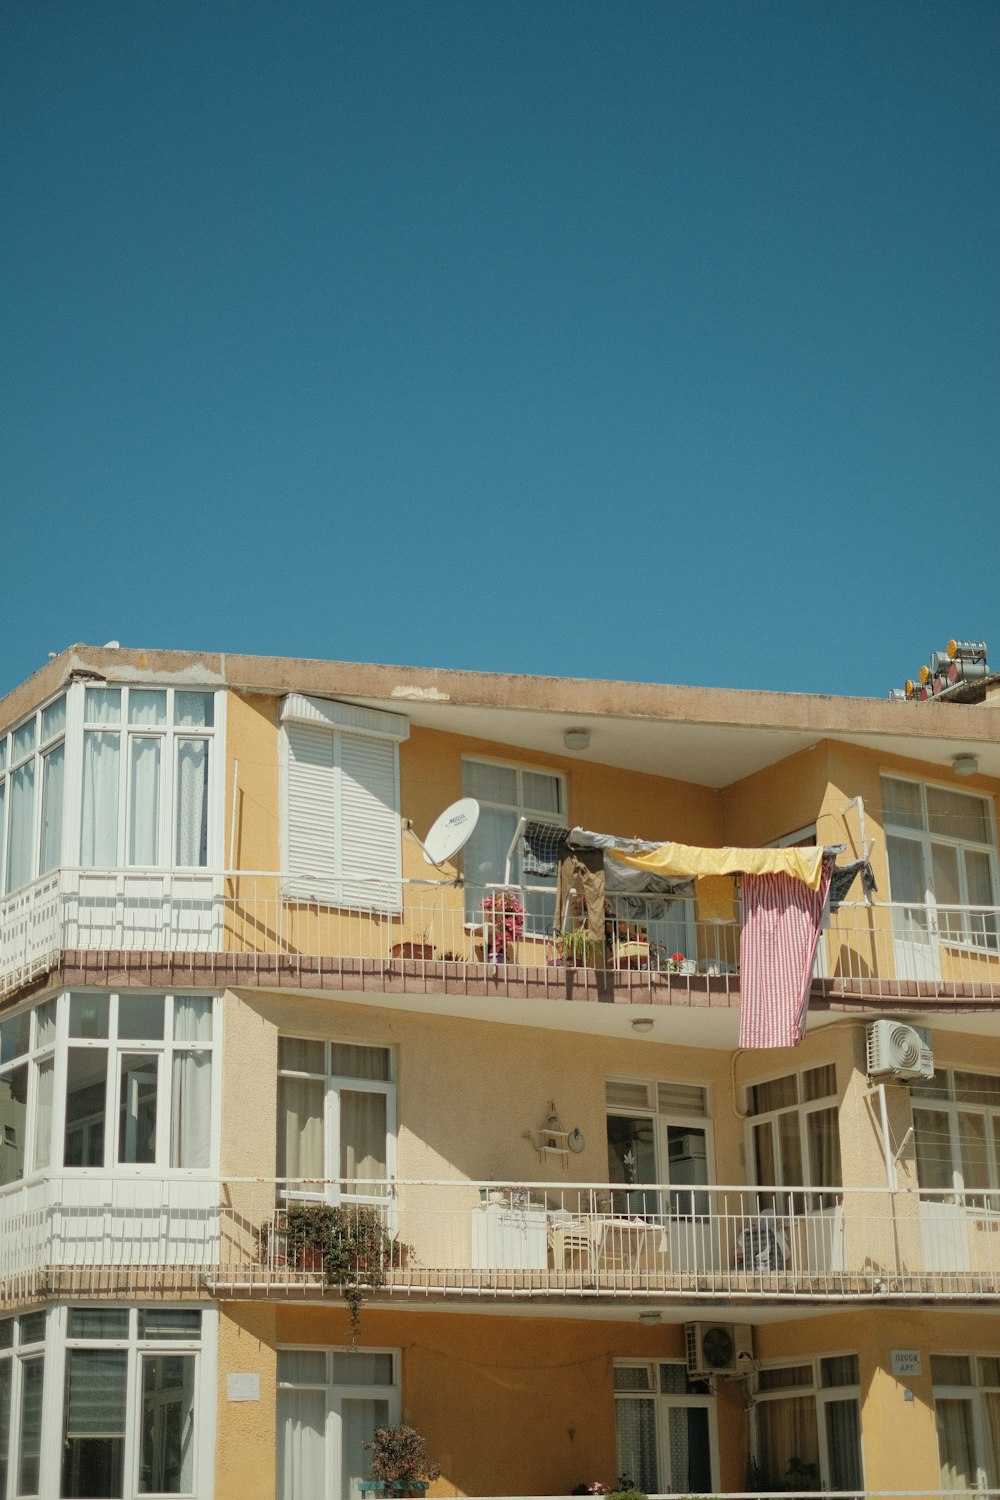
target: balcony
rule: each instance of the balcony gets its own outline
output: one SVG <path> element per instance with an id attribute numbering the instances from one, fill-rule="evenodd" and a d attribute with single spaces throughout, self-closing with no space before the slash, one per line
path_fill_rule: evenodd
<path id="1" fill-rule="evenodd" d="M 312 1182 L 65 1171 L 13 1186 L 0 1193 L 0 1297 L 9 1304 L 40 1296 L 209 1295 L 232 1298 L 340 1296 L 343 1276 L 387 1299 L 489 1299 L 514 1305 L 536 1300 L 598 1304 L 605 1301 L 652 1301 L 675 1307 L 679 1318 L 702 1303 L 746 1308 L 851 1302 L 903 1305 L 923 1301 L 1000 1300 L 1000 1192 L 952 1193 L 848 1189 L 827 1190 L 700 1186 L 409 1181 L 381 1182 Z M 331 1270 L 311 1221 L 327 1232 L 332 1218 L 347 1247 Z"/>
<path id="2" fill-rule="evenodd" d="M 699 921 L 691 901 L 649 904 L 626 921 L 609 918 L 604 952 L 578 951 L 553 933 L 557 925 L 552 888 L 513 888 L 527 915 L 513 935 L 482 906 L 496 890 L 408 880 L 394 886 L 353 879 L 348 883 L 288 880 L 276 873 L 63 869 L 35 881 L 0 902 L 0 995 L 9 994 L 62 967 L 67 982 L 98 984 L 267 982 L 313 988 L 472 989 L 505 984 L 556 997 L 608 985 L 670 1003 L 723 1003 L 739 994 L 739 929 L 735 922 Z M 1000 908 L 877 903 L 841 907 L 822 936 L 814 974 L 814 998 L 907 1003 L 952 1000 L 989 1005 L 1000 996 Z"/>

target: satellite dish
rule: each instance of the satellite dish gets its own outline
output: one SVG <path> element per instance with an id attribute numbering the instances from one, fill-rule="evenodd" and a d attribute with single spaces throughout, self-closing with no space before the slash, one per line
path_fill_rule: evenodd
<path id="1" fill-rule="evenodd" d="M 445 809 L 434 822 L 422 846 L 426 862 L 439 866 L 454 857 L 464 845 L 474 830 L 480 813 L 479 803 L 473 798 L 462 798 Z"/>

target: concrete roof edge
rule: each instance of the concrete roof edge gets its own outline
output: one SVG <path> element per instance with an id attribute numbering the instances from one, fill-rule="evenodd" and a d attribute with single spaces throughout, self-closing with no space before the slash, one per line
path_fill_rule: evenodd
<path id="1" fill-rule="evenodd" d="M 227 687 L 237 691 L 275 696 L 294 691 L 314 695 L 390 702 L 404 712 L 407 703 L 486 709 L 562 713 L 600 718 L 682 722 L 740 729 L 795 729 L 832 737 L 845 732 L 995 744 L 1000 736 L 1000 715 L 967 713 L 972 705 L 816 695 L 756 690 L 508 674 L 451 669 L 192 651 L 95 647 L 79 643 L 65 649 L 0 700 L 0 728 L 5 728 L 79 673 L 92 673 L 111 682 L 153 681 Z"/>

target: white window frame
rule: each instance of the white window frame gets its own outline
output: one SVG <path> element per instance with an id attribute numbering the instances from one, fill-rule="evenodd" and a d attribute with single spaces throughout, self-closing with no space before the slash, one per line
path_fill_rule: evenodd
<path id="1" fill-rule="evenodd" d="M 24 1131 L 25 1155 L 22 1166 L 23 1179 L 42 1177 L 52 1172 L 70 1175 L 203 1177 L 217 1175 L 219 1157 L 221 1081 L 218 996 L 202 992 L 175 996 L 172 992 L 154 992 L 164 1003 L 164 1037 L 158 1040 L 131 1039 L 117 1035 L 120 994 L 152 999 L 145 991 L 114 992 L 74 989 L 5 1017 L 0 1025 L 18 1024 L 26 1015 L 29 1019 L 29 1047 L 0 1066 L 0 1078 L 8 1078 L 13 1070 L 26 1064 L 28 1073 Z M 172 1092 L 172 1061 L 175 1056 L 195 1052 L 211 1054 L 211 1127 L 208 1160 L 204 1167 L 169 1165 Z M 64 1166 L 67 1082 L 70 1050 L 103 1052 L 106 1060 L 103 1135 L 103 1166 Z M 153 1162 L 118 1162 L 121 1059 L 133 1056 L 157 1058 L 157 1103 L 156 1148 Z M 69 1036 L 71 997 L 90 995 L 108 999 L 108 1037 L 89 1039 Z M 175 1000 L 200 999 L 210 1001 L 211 1034 L 208 1040 L 184 1041 L 173 1036 Z M 48 1160 L 35 1163 L 41 1068 L 50 1063 L 53 1069 Z"/>
<path id="2" fill-rule="evenodd" d="M 522 818 L 559 827 L 568 826 L 568 787 L 565 773 L 543 766 L 491 756 L 462 755 L 463 795 L 475 795 L 481 807 L 511 815 L 513 819 L 512 833 Z M 493 801 L 465 790 L 464 768 L 468 765 L 490 766 L 514 773 L 516 777 L 517 804 Z M 523 792 L 525 774 L 549 778 L 558 788 L 559 809 L 555 813 L 528 805 Z M 482 922 L 481 902 L 489 887 L 503 885 L 506 870 L 502 865 L 495 873 L 495 878 L 481 885 L 473 884 L 467 886 L 466 907 L 466 922 Z M 524 936 L 543 936 L 553 927 L 552 921 L 537 927 L 538 916 L 529 910 L 525 913 Z M 554 912 L 555 879 L 535 876 L 530 879 L 536 890 L 551 891 L 555 930 L 561 929 L 561 915 Z M 512 884 L 522 889 L 529 885 L 521 867 L 523 852 L 519 847 L 514 853 L 511 871 Z"/>
<path id="3" fill-rule="evenodd" d="M 14 1360 L 7 1489 L 0 1500 L 12 1500 L 18 1493 L 17 1481 L 21 1449 L 20 1400 L 23 1360 L 44 1354 L 44 1375 L 38 1496 L 60 1495 L 68 1352 L 81 1347 L 126 1352 L 126 1408 L 122 1500 L 144 1500 L 148 1492 L 139 1490 L 142 1406 L 142 1361 L 145 1356 L 189 1355 L 195 1359 L 193 1408 L 195 1415 L 193 1467 L 194 1488 L 186 1493 L 195 1500 L 210 1500 L 213 1493 L 216 1405 L 216 1379 L 218 1312 L 212 1304 L 128 1304 L 128 1332 L 123 1338 L 69 1338 L 71 1310 L 92 1310 L 87 1303 L 52 1306 L 47 1312 L 11 1317 L 14 1328 L 14 1348 L 0 1350 L 0 1359 L 10 1357 Z M 196 1338 L 139 1337 L 140 1315 L 147 1311 L 154 1313 L 168 1311 L 200 1312 L 200 1331 Z M 28 1316 L 45 1319 L 45 1340 L 27 1346 L 20 1344 L 20 1327 Z M 122 1304 L 100 1303 L 101 1311 L 122 1310 Z"/>
<path id="4" fill-rule="evenodd" d="M 916 1080 L 911 1088 L 911 1108 L 913 1112 L 936 1113 L 944 1118 L 948 1141 L 950 1182 L 940 1185 L 941 1189 L 963 1194 L 970 1204 L 1000 1212 L 1000 1077 L 965 1068 L 938 1068 L 932 1081 Z M 983 1120 L 985 1157 L 989 1181 L 985 1184 L 966 1184 L 961 1147 L 960 1119 L 962 1115 L 976 1115 Z M 958 1074 L 992 1084 L 995 1088 L 985 1089 L 983 1103 L 957 1097 L 956 1078 Z M 930 1184 L 918 1183 L 922 1187 L 935 1192 Z M 916 1164 L 919 1175 L 920 1160 L 917 1155 Z M 945 1092 L 938 1092 L 942 1085 Z"/>
<path id="5" fill-rule="evenodd" d="M 996 1360 L 999 1356 L 963 1351 L 935 1351 L 931 1356 L 932 1391 L 936 1414 L 938 1402 L 942 1400 L 964 1401 L 970 1406 L 976 1473 L 975 1484 L 980 1489 L 994 1488 L 1000 1485 L 1000 1472 L 991 1472 L 989 1465 L 992 1449 L 984 1398 L 987 1392 L 1000 1395 L 1000 1385 L 982 1379 L 982 1362 L 986 1359 Z M 933 1360 L 938 1355 L 968 1361 L 970 1379 L 968 1383 L 956 1384 L 939 1383 L 934 1379 Z M 938 1423 L 938 1440 L 939 1464 L 942 1456 L 940 1445 L 941 1428 Z M 996 1455 L 996 1465 L 1000 1471 L 1000 1455 Z M 942 1489 L 940 1494 L 945 1495 L 950 1491 Z M 965 1491 L 960 1488 L 957 1493 L 961 1494 Z"/>
<path id="6" fill-rule="evenodd" d="M 706 1183 L 701 1185 L 677 1184 L 676 1191 L 668 1196 L 666 1211 L 679 1217 L 703 1216 L 712 1212 L 711 1194 L 698 1192 L 698 1186 L 707 1187 L 715 1182 L 715 1156 L 710 1089 L 708 1084 L 689 1079 L 683 1081 L 683 1087 L 698 1088 L 703 1092 L 703 1113 L 661 1108 L 659 1091 L 677 1085 L 680 1080 L 655 1080 L 615 1074 L 607 1077 L 605 1087 L 605 1118 L 648 1119 L 652 1122 L 655 1162 L 655 1180 L 658 1185 L 671 1185 L 669 1143 L 670 1128 L 705 1134 Z M 607 1092 L 617 1084 L 646 1090 L 646 1104 L 610 1104 Z M 655 1193 L 643 1194 L 643 1184 L 637 1182 L 634 1186 L 615 1186 L 613 1193 L 640 1194 L 653 1205 L 653 1212 L 664 1212 Z"/>
<path id="7" fill-rule="evenodd" d="M 768 1206 L 785 1213 L 792 1206 L 809 1209 L 833 1207 L 843 1187 L 842 1180 L 834 1183 L 816 1182 L 809 1153 L 808 1115 L 823 1112 L 832 1113 L 840 1163 L 840 1179 L 843 1175 L 837 1071 L 835 1063 L 831 1061 L 756 1080 L 745 1087 L 746 1139 L 746 1154 L 751 1181 L 757 1189 L 758 1206 Z M 803 1182 L 785 1183 L 780 1148 L 780 1121 L 792 1115 L 796 1117 Z M 795 1079 L 796 1102 L 757 1111 L 753 1108 L 755 1090 L 785 1079 Z M 756 1143 L 756 1130 L 765 1124 L 770 1126 L 775 1182 L 765 1182 L 760 1179 Z M 806 1099 L 806 1075 L 828 1068 L 833 1070 L 833 1092 L 813 1099 Z M 805 1195 L 804 1204 L 798 1201 L 800 1195 L 779 1191 L 790 1188 L 815 1188 L 816 1192 Z"/>
<path id="8" fill-rule="evenodd" d="M 774 1390 L 755 1390 L 753 1398 L 752 1452 L 756 1463 L 760 1463 L 760 1432 L 756 1414 L 761 1407 L 774 1402 L 805 1397 L 813 1399 L 816 1418 L 816 1436 L 820 1470 L 819 1488 L 826 1491 L 832 1487 L 829 1470 L 829 1437 L 826 1408 L 829 1404 L 850 1400 L 856 1403 L 858 1422 L 858 1447 L 862 1478 L 859 1491 L 864 1489 L 864 1445 L 861 1421 L 861 1396 L 860 1369 L 858 1383 L 840 1386 L 825 1386 L 822 1382 L 822 1364 L 824 1360 L 852 1357 L 858 1359 L 857 1350 L 845 1350 L 798 1358 L 788 1358 L 763 1362 L 760 1370 L 771 1370 L 809 1368 L 812 1373 L 812 1383 L 792 1386 Z M 778 1476 L 783 1482 L 786 1476 Z"/>
<path id="9" fill-rule="evenodd" d="M 322 1073 L 281 1067 L 279 1059 L 278 1077 L 324 1083 L 324 1113 L 323 1136 L 324 1165 L 323 1188 L 282 1190 L 282 1196 L 300 1201 L 325 1201 L 333 1204 L 344 1203 L 369 1204 L 387 1209 L 391 1206 L 391 1185 L 396 1175 L 396 1060 L 394 1050 L 380 1042 L 365 1043 L 355 1038 L 345 1039 L 313 1038 L 283 1032 L 280 1039 L 323 1045 L 326 1070 Z M 368 1194 L 346 1192 L 341 1188 L 339 1173 L 341 1140 L 340 1129 L 342 1092 L 360 1092 L 381 1095 L 386 1100 L 386 1172 L 384 1188 L 381 1192 Z M 385 1080 L 354 1077 L 330 1071 L 333 1046 L 374 1047 L 387 1055 L 389 1077 Z M 277 1129 L 282 1129 L 279 1085 Z M 337 1171 L 330 1172 L 330 1164 L 336 1164 Z"/>
<path id="10" fill-rule="evenodd" d="M 966 860 L 968 852 L 987 857 L 994 903 L 1000 902 L 1000 867 L 998 863 L 995 806 L 992 797 L 943 783 L 930 782 L 884 770 L 880 779 L 890 898 L 895 903 L 897 899 L 892 892 L 892 864 L 889 848 L 890 839 L 908 841 L 920 848 L 924 888 L 924 903 L 935 924 L 937 938 L 949 947 L 996 954 L 998 946 L 994 920 L 992 932 L 988 921 L 969 913 L 955 912 L 954 906 L 938 899 L 934 885 L 933 849 L 935 845 L 955 851 L 960 907 L 970 906 Z M 947 836 L 946 832 L 932 831 L 927 796 L 929 789 L 969 799 L 983 807 L 988 836 L 984 842 Z M 896 781 L 916 788 L 920 795 L 921 829 L 892 821 L 885 790 L 887 781 Z M 919 930 L 921 923 L 918 916 L 915 920 Z"/>
<path id="11" fill-rule="evenodd" d="M 70 771 L 67 733 L 70 692 L 65 689 L 52 697 L 0 736 L 0 897 L 22 888 L 40 875 L 49 873 L 63 864 L 67 824 L 65 813 L 67 779 Z M 10 823 L 15 779 L 29 764 L 33 770 L 31 824 L 27 839 L 27 877 L 15 887 L 8 886 L 11 864 Z M 45 839 L 44 819 L 50 756 L 61 748 L 63 754 L 61 795 L 57 809 L 58 827 L 55 859 L 47 862 L 43 858 Z M 46 718 L 61 703 L 63 707 L 62 723 L 45 735 Z M 34 734 L 31 747 L 17 752 L 17 739 L 30 725 Z"/>
<path id="12" fill-rule="evenodd" d="M 660 1365 L 679 1367 L 687 1375 L 686 1361 L 668 1358 L 654 1360 L 614 1359 L 613 1369 L 642 1369 L 648 1372 L 649 1382 L 646 1389 L 614 1389 L 616 1440 L 618 1431 L 617 1410 L 620 1404 L 636 1401 L 652 1401 L 655 1409 L 655 1426 L 657 1481 L 655 1492 L 659 1494 L 687 1493 L 688 1487 L 686 1480 L 681 1490 L 670 1471 L 670 1451 L 668 1431 L 669 1412 L 673 1409 L 704 1409 L 708 1412 L 709 1454 L 711 1473 L 711 1491 L 719 1489 L 719 1446 L 716 1396 L 708 1380 L 703 1381 L 707 1389 L 702 1393 L 666 1393 L 661 1390 Z M 642 1489 L 640 1476 L 628 1475 L 634 1485 Z"/>
<path id="13" fill-rule="evenodd" d="M 280 824 L 280 851 L 285 898 L 352 910 L 375 910 L 397 915 L 402 909 L 402 859 L 400 805 L 399 744 L 409 737 L 409 722 L 405 716 L 292 693 L 282 701 L 279 760 L 281 817 Z M 366 748 L 384 747 L 390 762 L 388 799 L 381 798 L 381 808 L 367 823 L 356 807 L 349 818 L 345 811 L 344 792 L 348 779 L 344 765 L 345 752 L 363 755 Z M 331 764 L 298 778 L 291 740 L 298 731 L 310 736 L 316 749 L 330 742 Z M 308 800 L 324 800 L 328 822 L 319 828 L 308 812 Z M 355 842 L 369 845 L 370 861 L 357 862 L 349 847 Z M 312 860 L 305 861 L 304 852 L 311 844 L 316 851 Z M 371 786 L 362 786 L 362 797 L 372 798 Z"/>
<path id="14" fill-rule="evenodd" d="M 322 1391 L 325 1397 L 326 1409 L 325 1440 L 325 1484 L 322 1495 L 340 1494 L 342 1456 L 340 1442 L 342 1419 L 342 1405 L 345 1400 L 386 1400 L 389 1410 L 389 1425 L 399 1425 L 401 1406 L 400 1376 L 401 1352 L 396 1348 L 364 1346 L 364 1355 L 390 1355 L 392 1360 L 392 1385 L 374 1384 L 347 1385 L 334 1380 L 334 1356 L 349 1358 L 358 1352 L 348 1346 L 280 1345 L 277 1349 L 278 1368 L 276 1414 L 277 1422 L 282 1421 L 281 1396 L 283 1391 Z M 286 1381 L 280 1378 L 280 1361 L 282 1353 L 301 1353 L 324 1354 L 326 1364 L 326 1378 L 323 1383 Z M 276 1493 L 282 1497 L 282 1476 L 279 1470 L 276 1477 Z M 276 1464 L 280 1454 L 280 1440 L 275 1443 Z M 292 1496 L 284 1500 L 298 1500 L 299 1490 Z"/>

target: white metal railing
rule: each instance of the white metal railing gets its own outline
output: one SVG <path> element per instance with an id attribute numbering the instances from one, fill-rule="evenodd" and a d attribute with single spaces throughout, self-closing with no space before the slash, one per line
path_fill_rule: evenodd
<path id="1" fill-rule="evenodd" d="M 65 951 L 244 953 L 266 957 L 311 958 L 443 965 L 451 964 L 554 969 L 580 967 L 629 972 L 632 983 L 681 982 L 698 976 L 734 986 L 739 968 L 739 928 L 736 922 L 698 920 L 695 902 L 631 897 L 630 917 L 609 916 L 603 944 L 558 932 L 552 888 L 459 887 L 452 883 L 409 880 L 389 890 L 384 880 L 288 880 L 276 873 L 63 868 L 0 900 L 0 987 L 7 991 L 48 967 Z M 841 906 L 820 938 L 815 977 L 871 985 L 911 980 L 934 985 L 936 993 L 957 994 L 973 984 L 992 997 L 1000 993 L 1000 907 L 878 903 Z M 526 911 L 496 910 L 504 893 Z"/>
<path id="2" fill-rule="evenodd" d="M 953 1193 L 876 1190 L 710 1186 L 456 1182 L 417 1180 L 385 1182 L 309 1181 L 66 1171 L 12 1186 L 0 1192 L 0 1287 L 8 1298 L 57 1282 L 79 1292 L 145 1279 L 155 1286 L 198 1284 L 246 1295 L 282 1290 L 319 1291 L 346 1275 L 400 1294 L 673 1298 L 682 1303 L 722 1297 L 758 1302 L 1000 1297 L 1000 1192 Z"/>

